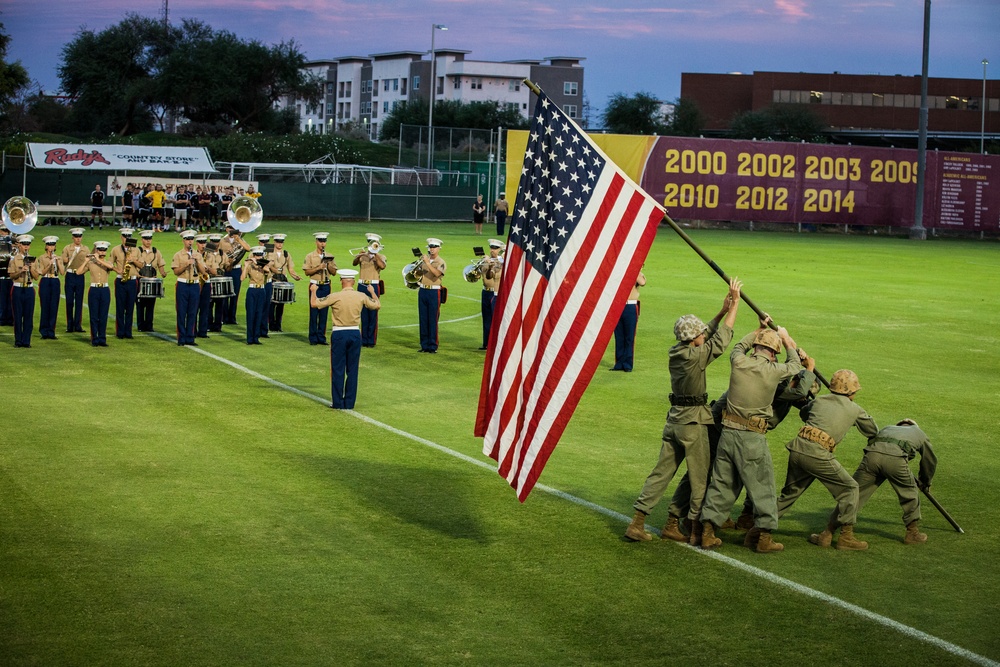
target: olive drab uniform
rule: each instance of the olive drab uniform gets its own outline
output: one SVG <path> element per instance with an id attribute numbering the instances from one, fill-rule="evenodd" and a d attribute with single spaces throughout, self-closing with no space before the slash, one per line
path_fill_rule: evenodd
<path id="1" fill-rule="evenodd" d="M 687 460 L 690 489 L 687 517 L 696 521 L 701 511 L 709 471 L 710 455 L 708 425 L 712 424 L 712 414 L 707 404 L 706 377 L 707 366 L 724 353 L 733 337 L 733 330 L 725 323 L 710 322 L 705 343 L 697 347 L 687 342 L 677 342 L 668 353 L 671 383 L 670 408 L 667 415 L 658 462 L 647 478 L 643 488 L 633 508 L 648 515 L 660 500 L 682 461 Z"/>
<path id="2" fill-rule="evenodd" d="M 802 368 L 797 350 L 788 348 L 785 363 L 772 362 L 765 356 L 755 353 L 753 343 L 756 332 L 752 332 L 735 345 L 730 357 L 731 373 L 726 406 L 722 419 L 723 429 L 720 438 L 716 461 L 711 472 L 712 480 L 706 492 L 701 518 L 717 527 L 724 523 L 741 488 L 745 488 L 756 509 L 755 525 L 759 530 L 772 531 L 777 527 L 776 493 L 772 460 L 765 435 L 773 412 L 771 405 L 779 383 L 796 375 Z"/>
<path id="3" fill-rule="evenodd" d="M 928 488 L 931 484 L 937 465 L 937 459 L 927 435 L 917 425 L 896 425 L 882 428 L 868 443 L 864 450 L 865 454 L 853 476 L 859 487 L 858 510 L 863 507 L 883 482 L 888 481 L 896 493 L 903 511 L 903 523 L 908 525 L 921 519 L 919 488 Z M 919 454 L 920 456 L 919 472 L 916 480 L 907 464 Z M 834 510 L 830 520 L 835 519 L 838 511 Z"/>
<path id="4" fill-rule="evenodd" d="M 361 348 L 361 315 L 364 310 L 377 310 L 380 306 L 377 298 L 377 286 L 366 286 L 376 295 L 374 299 L 365 292 L 345 289 L 318 299 L 318 308 L 324 311 L 329 307 L 332 322 L 330 344 L 332 409 L 353 409 L 356 402 L 359 364 Z"/>
<path id="5" fill-rule="evenodd" d="M 82 321 L 83 302 L 86 282 L 83 276 L 76 273 L 77 269 L 84 265 L 88 261 L 87 257 L 90 253 L 89 247 L 83 244 L 77 245 L 71 242 L 64 247 L 62 253 L 62 259 L 67 269 L 65 279 L 64 292 L 66 303 L 66 333 L 83 332 Z"/>
<path id="6" fill-rule="evenodd" d="M 834 456 L 834 448 L 844 438 L 851 427 L 857 427 L 858 431 L 868 439 L 879 431 L 873 419 L 858 405 L 845 395 L 829 394 L 821 396 L 810 402 L 800 410 L 800 415 L 805 423 L 796 436 L 785 445 L 789 455 L 785 484 L 777 501 L 778 517 L 782 517 L 814 480 L 819 480 L 830 492 L 837 501 L 838 513 L 835 525 L 855 525 L 858 503 L 858 485 Z"/>

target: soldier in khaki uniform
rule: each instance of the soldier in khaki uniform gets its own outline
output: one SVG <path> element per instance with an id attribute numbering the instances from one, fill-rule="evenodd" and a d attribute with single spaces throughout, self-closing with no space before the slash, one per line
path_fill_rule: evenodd
<path id="1" fill-rule="evenodd" d="M 303 278 L 296 273 L 293 259 L 283 247 L 286 238 L 286 234 L 275 234 L 272 238 L 274 244 L 273 261 L 274 281 L 288 282 L 289 276 L 298 282 Z M 285 303 L 276 303 L 272 301 L 268 306 L 268 313 L 269 329 L 278 332 L 282 331 L 282 322 Z"/>
<path id="2" fill-rule="evenodd" d="M 865 454 L 853 476 L 859 487 L 858 512 L 864 506 L 883 482 L 888 481 L 896 493 L 903 511 L 903 523 L 907 526 L 903 544 L 918 544 L 926 542 L 927 535 L 919 531 L 919 522 L 921 518 L 919 489 L 929 490 L 937 465 L 937 459 L 926 433 L 912 419 L 903 419 L 893 426 L 884 427 L 870 440 L 864 449 Z M 919 472 L 916 481 L 907 463 L 920 454 Z M 839 514 L 836 508 L 831 515 L 829 524 L 833 526 Z"/>
<path id="3" fill-rule="evenodd" d="M 219 247 L 222 238 L 222 234 L 210 234 L 208 238 L 204 259 L 210 280 L 213 277 L 220 277 L 224 275 L 224 258 Z M 211 281 L 202 288 L 208 290 L 211 309 L 208 331 L 221 333 L 226 303 L 226 299 L 212 298 L 211 289 Z"/>
<path id="4" fill-rule="evenodd" d="M 496 298 L 501 282 L 504 265 L 504 261 L 501 255 L 504 248 L 503 242 L 497 239 L 489 239 L 490 254 L 481 267 L 483 288 L 481 298 L 481 306 L 483 330 L 483 343 L 479 350 L 486 350 L 488 346 Z"/>
<path id="5" fill-rule="evenodd" d="M 714 531 L 727 520 L 733 504 L 741 489 L 745 488 L 757 512 L 752 539 L 757 540 L 756 552 L 764 553 L 783 550 L 783 545 L 771 541 L 771 533 L 777 526 L 776 493 L 772 460 L 765 435 L 772 412 L 772 403 L 777 387 L 781 381 L 795 376 L 802 368 L 795 343 L 784 328 L 779 327 L 777 331 L 762 328 L 750 333 L 735 345 L 730 357 L 731 371 L 726 407 L 722 419 L 723 428 L 701 515 L 703 530 L 701 547 L 709 549 L 722 545 Z M 785 363 L 776 362 L 776 356 L 784 345 L 786 352 Z"/>
<path id="6" fill-rule="evenodd" d="M 195 339 L 196 316 L 200 294 L 200 278 L 207 270 L 200 254 L 196 253 L 192 246 L 196 233 L 189 228 L 180 234 L 184 247 L 173 255 L 171 266 L 173 273 L 177 276 L 176 293 L 177 344 L 181 346 L 188 345 L 197 346 Z"/>
<path id="7" fill-rule="evenodd" d="M 421 270 L 420 285 L 418 293 L 418 309 L 421 352 L 436 353 L 439 345 L 438 326 L 443 287 L 442 280 L 446 270 L 446 261 L 438 255 L 442 240 L 435 238 L 427 238 L 427 253 L 421 256 Z"/>
<path id="8" fill-rule="evenodd" d="M 352 265 L 358 268 L 358 291 L 367 293 L 366 286 L 373 286 L 380 296 L 383 292 L 379 273 L 387 267 L 386 256 L 378 251 L 382 247 L 381 236 L 373 233 L 366 233 L 367 249 L 354 257 Z M 372 348 L 376 346 L 378 330 L 378 309 L 364 309 L 361 314 L 362 346 Z"/>
<path id="9" fill-rule="evenodd" d="M 616 371 L 632 372 L 634 361 L 634 344 L 639 312 L 639 288 L 645 286 L 646 282 L 644 274 L 640 271 L 634 284 L 631 289 L 630 294 L 614 330 L 615 344 L 615 365 L 609 370 Z"/>
<path id="10" fill-rule="evenodd" d="M 198 234 L 195 238 L 195 251 L 201 258 L 205 271 L 200 277 L 199 284 L 199 296 L 196 317 L 195 338 L 208 338 L 212 310 L 211 287 L 208 280 L 215 275 L 216 268 L 219 264 L 217 259 L 209 260 L 213 255 L 217 258 L 217 253 L 211 253 L 207 251 L 207 244 L 210 237 L 206 234 Z"/>
<path id="11" fill-rule="evenodd" d="M 742 283 L 733 277 L 721 309 L 707 326 L 695 315 L 684 315 L 676 321 L 673 331 L 678 342 L 669 350 L 668 359 L 671 382 L 670 407 L 662 436 L 662 444 L 657 464 L 649 475 L 634 506 L 635 514 L 625 533 L 626 538 L 637 541 L 652 539 L 644 529 L 645 519 L 660 500 L 682 461 L 687 460 L 691 490 L 689 516 L 693 521 L 698 519 L 709 473 L 709 453 L 708 426 L 713 420 L 707 405 L 706 376 L 707 366 L 722 354 L 731 341 L 739 304 Z M 679 517 L 671 515 L 662 533 L 663 539 L 676 539 Z"/>
<path id="12" fill-rule="evenodd" d="M 238 302 L 241 291 L 242 261 L 244 254 L 250 251 L 251 247 L 242 237 L 240 233 L 228 223 L 226 227 L 227 236 L 220 241 L 219 245 L 220 251 L 223 256 L 223 269 L 233 282 L 234 296 L 221 300 L 225 302 L 223 324 L 238 325 L 237 318 Z"/>
<path id="13" fill-rule="evenodd" d="M 140 233 L 140 245 L 138 249 L 139 260 L 142 265 L 139 271 L 141 278 L 154 278 L 158 276 L 161 280 L 166 277 L 165 261 L 159 250 L 152 246 L 153 230 L 146 230 Z M 137 329 L 141 332 L 154 332 L 153 326 L 156 303 L 158 299 L 154 297 L 140 297 L 136 301 L 136 309 Z"/>
<path id="14" fill-rule="evenodd" d="M 26 263 L 26 257 L 30 257 L 30 247 L 34 239 L 31 235 L 23 234 L 17 237 L 19 248 L 19 254 L 10 258 L 8 268 L 8 275 L 12 281 L 11 294 L 11 303 L 14 322 L 14 348 L 29 348 L 33 329 L 33 320 L 35 297 L 34 284 L 40 277 L 37 261 Z"/>
<path id="15" fill-rule="evenodd" d="M 74 270 L 79 277 L 90 273 L 90 285 L 88 293 L 88 304 L 91 344 L 95 347 L 107 347 L 107 321 L 111 302 L 110 289 L 108 284 L 109 274 L 114 268 L 112 263 L 107 260 L 107 252 L 110 244 L 105 241 L 97 241 L 94 245 L 94 254 L 87 257 L 87 261 Z"/>
<path id="16" fill-rule="evenodd" d="M 66 266 L 56 251 L 58 236 L 47 236 L 43 238 L 45 250 L 36 262 L 38 271 L 40 276 L 38 293 L 40 306 L 39 331 L 42 339 L 56 340 L 55 330 L 60 296 L 60 277 L 66 273 Z"/>
<path id="17" fill-rule="evenodd" d="M 329 295 L 331 290 L 330 283 L 330 277 L 337 274 L 337 267 L 333 256 L 326 255 L 325 250 L 329 233 L 323 232 L 313 233 L 316 249 L 307 255 L 303 264 L 303 271 L 310 279 L 310 285 L 317 285 L 317 297 L 321 299 Z M 311 306 L 309 316 L 309 339 L 310 345 L 327 345 L 326 334 L 326 327 L 328 311 L 324 308 L 318 309 Z"/>
<path id="18" fill-rule="evenodd" d="M 84 278 L 76 273 L 77 268 L 87 263 L 87 258 L 91 253 L 90 248 L 82 243 L 82 238 L 85 230 L 81 228 L 74 228 L 70 230 L 72 242 L 63 247 L 61 256 L 66 269 L 64 291 L 66 303 L 66 333 L 84 332 L 82 325 L 82 317 L 85 282 Z"/>
<path id="19" fill-rule="evenodd" d="M 815 479 L 819 479 L 836 499 L 838 506 L 837 516 L 822 533 L 811 535 L 809 542 L 824 547 L 830 547 L 833 532 L 840 526 L 841 534 L 836 547 L 842 550 L 866 550 L 868 545 L 854 537 L 853 529 L 856 522 L 858 503 L 858 484 L 834 457 L 834 449 L 853 426 L 868 439 L 879 432 L 875 422 L 854 400 L 860 384 L 855 373 L 847 369 L 841 369 L 834 373 L 830 381 L 831 394 L 818 397 L 800 410 L 800 415 L 805 423 L 796 436 L 785 445 L 789 455 L 785 484 L 777 501 L 779 520 Z"/>
<path id="20" fill-rule="evenodd" d="M 265 257 L 265 248 L 261 246 L 254 246 L 251 251 L 251 259 L 244 261 L 241 279 L 248 282 L 245 301 L 246 317 L 246 337 L 247 345 L 260 345 L 261 327 L 261 321 L 267 317 L 266 288 L 266 283 L 270 273 L 270 262 Z"/>
<path id="21" fill-rule="evenodd" d="M 132 237 L 134 230 L 130 228 L 121 228 L 120 232 L 123 242 L 112 249 L 110 258 L 114 267 L 114 271 L 117 275 L 115 281 L 115 329 L 116 337 L 120 339 L 131 339 L 134 316 L 134 312 L 138 291 L 138 272 L 142 265 L 139 259 L 139 254 Z"/>
<path id="22" fill-rule="evenodd" d="M 369 284 L 364 292 L 356 291 L 354 283 L 358 273 L 352 269 L 340 270 L 341 291 L 322 298 L 317 297 L 319 285 L 310 284 L 310 306 L 321 310 L 330 307 L 332 323 L 330 344 L 332 409 L 353 409 L 356 401 L 359 363 L 361 350 L 360 318 L 363 309 L 378 310 L 381 305 L 375 288 Z"/>

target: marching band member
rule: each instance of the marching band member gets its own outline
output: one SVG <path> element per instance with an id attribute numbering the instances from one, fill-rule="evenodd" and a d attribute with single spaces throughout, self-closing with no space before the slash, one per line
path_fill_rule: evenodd
<path id="1" fill-rule="evenodd" d="M 483 331 L 483 343 L 479 350 L 487 350 L 495 303 L 501 280 L 503 269 L 503 259 L 501 255 L 504 245 L 502 241 L 495 239 L 489 239 L 490 254 L 482 266 L 482 278 L 483 288 L 481 298 L 481 304 Z"/>
<path id="2" fill-rule="evenodd" d="M 30 348 L 30 341 L 33 328 L 33 319 L 35 295 L 33 281 L 40 278 L 37 263 L 33 259 L 30 263 L 25 260 L 29 255 L 33 236 L 24 234 L 17 237 L 19 249 L 19 254 L 10 258 L 8 269 L 8 274 L 13 282 L 11 293 L 11 301 L 15 338 L 14 348 Z"/>
<path id="3" fill-rule="evenodd" d="M 60 296 L 60 284 L 59 277 L 65 274 L 66 270 L 65 264 L 61 262 L 61 257 L 55 253 L 58 236 L 47 236 L 42 239 L 46 249 L 36 262 L 38 271 L 40 276 L 38 293 L 40 305 L 39 329 L 42 339 L 56 340 L 55 330 Z"/>
<path id="4" fill-rule="evenodd" d="M 90 287 L 88 293 L 88 305 L 91 343 L 93 347 L 107 347 L 106 332 L 111 299 L 108 283 L 109 272 L 114 270 L 113 264 L 107 260 L 106 256 L 110 244 L 106 241 L 96 241 L 94 245 L 94 255 L 88 254 L 85 262 L 75 269 L 75 273 L 81 277 L 90 272 Z"/>
<path id="5" fill-rule="evenodd" d="M 265 250 L 263 246 L 256 246 L 251 249 L 252 259 L 243 262 L 242 279 L 249 281 L 245 303 L 246 313 L 246 331 L 247 345 L 259 345 L 261 319 L 266 318 L 265 284 L 268 273 L 269 262 L 264 258 Z"/>
<path id="6" fill-rule="evenodd" d="M 166 277 L 165 262 L 160 251 L 151 245 L 154 230 L 145 230 L 140 233 L 141 242 L 138 250 L 141 267 L 139 271 L 140 277 L 155 278 L 158 273 L 161 279 Z M 157 298 L 153 297 L 144 298 L 140 296 L 136 302 L 136 326 L 139 332 L 153 332 L 154 311 Z"/>
<path id="7" fill-rule="evenodd" d="M 387 264 L 385 255 L 378 252 L 372 252 L 373 246 L 381 248 L 381 236 L 373 233 L 366 233 L 366 239 L 368 246 L 366 251 L 355 256 L 352 265 L 358 267 L 358 291 L 367 293 L 366 286 L 373 286 L 380 296 L 384 291 L 380 278 L 380 271 L 385 269 Z M 378 309 L 364 309 L 361 313 L 361 324 L 362 346 L 372 348 L 376 346 L 378 330 Z"/>
<path id="8" fill-rule="evenodd" d="M 614 331 L 615 337 L 615 354 L 616 360 L 615 365 L 609 370 L 616 371 L 632 372 L 634 359 L 634 343 L 639 313 L 639 288 L 646 284 L 645 275 L 640 271 L 632 288 L 626 304 L 621 314 Z"/>
<path id="9" fill-rule="evenodd" d="M 438 323 L 443 288 L 441 280 L 446 270 L 446 262 L 439 255 L 439 251 L 442 241 L 436 238 L 427 238 L 427 253 L 421 256 L 421 274 L 418 298 L 418 306 L 421 352 L 436 353 L 439 341 L 438 336 Z"/>
<path id="10" fill-rule="evenodd" d="M 317 249 L 307 255 L 303 264 L 303 271 L 310 279 L 310 284 L 318 287 L 316 294 L 317 298 L 322 299 L 330 294 L 330 277 L 337 274 L 337 267 L 333 256 L 325 255 L 325 249 L 329 233 L 323 232 L 313 233 Z M 327 345 L 326 335 L 327 309 L 323 308 L 318 309 L 310 306 L 309 323 L 309 341 L 311 345 Z"/>
<path id="11" fill-rule="evenodd" d="M 276 234 L 271 237 L 275 246 L 273 263 L 275 279 L 282 282 L 288 282 L 288 275 L 298 281 L 303 278 L 295 272 L 293 260 L 287 251 L 282 248 L 286 238 L 286 234 Z M 269 305 L 269 329 L 278 332 L 282 331 L 282 322 L 285 303 L 271 303 Z"/>
<path id="12" fill-rule="evenodd" d="M 0 263 L 0 326 L 12 326 L 14 322 L 11 304 L 12 296 L 12 282 L 7 271 L 9 267 L 9 258 Z M 0 220 L 0 242 L 9 243 L 12 250 L 16 250 L 16 239 L 6 228 L 3 222 Z"/>
<path id="13" fill-rule="evenodd" d="M 199 296 L 196 317 L 196 338 L 208 338 L 208 334 L 211 316 L 212 303 L 211 294 L 211 287 L 207 279 L 216 274 L 215 270 L 209 259 L 211 253 L 207 253 L 206 248 L 209 238 L 207 234 L 200 234 L 195 236 L 195 252 L 201 258 L 205 271 L 201 274 L 199 282 Z"/>
<path id="14" fill-rule="evenodd" d="M 134 232 L 132 228 L 120 228 L 122 243 L 116 246 L 111 252 L 111 259 L 117 276 L 115 281 L 116 329 L 116 337 L 120 339 L 127 338 L 131 340 L 135 306 L 138 288 L 138 271 L 142 266 L 138 259 L 138 251 L 133 243 L 129 243 Z"/>
<path id="15" fill-rule="evenodd" d="M 74 228 L 70 230 L 72 242 L 64 247 L 61 256 L 64 265 L 66 269 L 64 291 L 66 303 L 66 333 L 84 332 L 82 325 L 82 315 L 85 286 L 86 282 L 82 275 L 77 274 L 76 270 L 87 263 L 87 258 L 91 253 L 89 247 L 82 244 L 82 238 L 85 230 L 81 228 Z"/>
<path id="16" fill-rule="evenodd" d="M 241 285 L 242 268 L 241 261 L 244 254 L 250 251 L 251 247 L 231 224 L 226 225 L 227 236 L 219 243 L 220 250 L 224 257 L 223 269 L 233 282 L 234 296 L 223 300 L 226 304 L 223 324 L 238 324 L 236 317 Z"/>
<path id="17" fill-rule="evenodd" d="M 211 245 L 206 247 L 214 247 L 215 251 L 209 249 L 204 256 L 210 278 L 224 275 L 223 266 L 224 258 L 218 246 L 222 239 L 222 234 L 212 234 L 207 237 Z M 211 289 L 211 283 L 209 283 L 208 288 L 212 311 L 208 330 L 212 332 L 221 332 L 223 323 L 226 300 L 217 298 L 212 300 Z"/>
<path id="18" fill-rule="evenodd" d="M 376 287 L 366 285 L 364 290 L 355 291 L 354 283 L 358 272 L 352 269 L 346 269 L 339 272 L 342 288 L 340 292 L 321 298 L 317 296 L 320 285 L 310 283 L 310 307 L 318 309 L 330 308 L 332 312 L 331 346 L 331 388 L 332 398 L 331 409 L 353 409 L 356 402 L 359 363 L 361 351 L 361 334 L 359 330 L 362 310 L 379 310 L 380 304 Z"/>
<path id="19" fill-rule="evenodd" d="M 257 234 L 258 245 L 265 248 L 264 258 L 269 260 L 269 264 L 264 268 L 265 278 L 264 299 L 265 307 L 264 305 L 265 314 L 261 321 L 258 334 L 260 338 L 269 338 L 269 329 L 268 324 L 269 314 L 273 293 L 273 282 L 274 258 L 273 251 L 268 251 L 266 246 L 270 243 L 271 235 L 266 233 Z"/>
<path id="20" fill-rule="evenodd" d="M 175 293 L 177 327 L 177 341 L 179 346 L 190 345 L 197 346 L 195 339 L 195 323 L 199 298 L 199 276 L 206 274 L 206 268 L 201 258 L 191 247 L 196 234 L 192 229 L 182 232 L 183 248 L 174 254 L 171 267 L 177 278 Z"/>

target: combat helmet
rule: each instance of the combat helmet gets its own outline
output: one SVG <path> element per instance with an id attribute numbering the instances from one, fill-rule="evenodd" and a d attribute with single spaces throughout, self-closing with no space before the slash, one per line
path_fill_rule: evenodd
<path id="1" fill-rule="evenodd" d="M 860 383 L 856 374 L 852 371 L 848 369 L 842 369 L 835 372 L 832 376 L 830 380 L 829 388 L 832 393 L 844 395 L 850 395 L 855 393 L 861 389 Z"/>
<path id="2" fill-rule="evenodd" d="M 680 317 L 675 323 L 673 331 L 677 340 L 681 342 L 690 342 L 706 331 L 707 327 L 702 320 L 693 314 L 689 314 Z"/>
<path id="3" fill-rule="evenodd" d="M 767 348 L 771 350 L 776 354 L 781 351 L 781 343 L 779 335 L 776 331 L 769 329 L 763 329 L 757 333 L 753 341 L 753 345 L 759 345 Z"/>

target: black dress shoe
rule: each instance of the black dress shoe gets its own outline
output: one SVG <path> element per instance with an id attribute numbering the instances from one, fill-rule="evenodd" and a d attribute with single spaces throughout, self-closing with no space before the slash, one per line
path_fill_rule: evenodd
<path id="1" fill-rule="evenodd" d="M 108 347 L 108 344 L 105 342 L 101 342 L 97 344 L 101 347 Z"/>
<path id="2" fill-rule="evenodd" d="M 198 346 L 198 343 L 194 342 L 189 342 L 185 344 L 188 346 Z"/>
<path id="3" fill-rule="evenodd" d="M 268 334 L 264 334 L 259 336 L 261 338 L 269 338 L 269 336 Z"/>
<path id="4" fill-rule="evenodd" d="M 480 351 L 484 351 L 488 349 L 487 348 L 486 346 L 482 346 L 478 348 Z"/>

